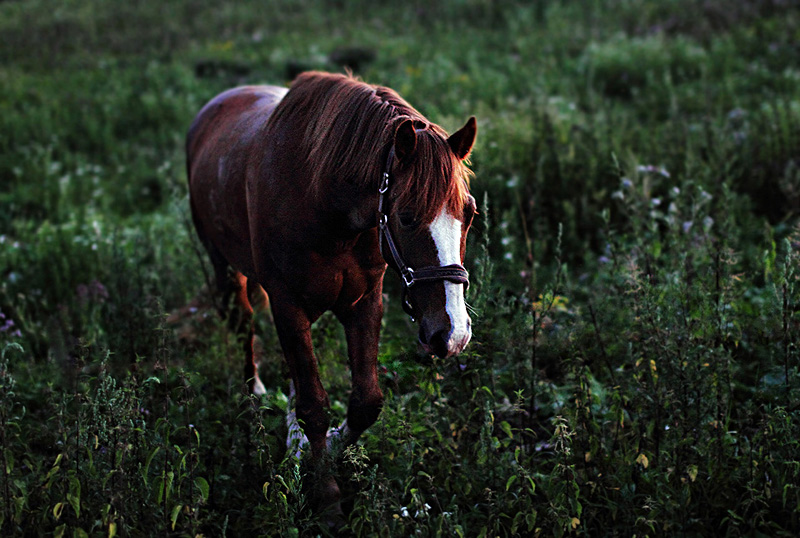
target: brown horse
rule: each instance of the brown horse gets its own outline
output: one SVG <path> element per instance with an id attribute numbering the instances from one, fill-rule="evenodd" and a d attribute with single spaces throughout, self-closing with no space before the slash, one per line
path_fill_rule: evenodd
<path id="1" fill-rule="evenodd" d="M 381 321 L 383 276 L 388 263 L 403 277 L 403 307 L 420 322 L 419 340 L 425 350 L 444 358 L 461 352 L 470 340 L 471 326 L 464 299 L 467 274 L 462 265 L 466 238 L 476 206 L 468 191 L 469 172 L 464 163 L 476 137 L 475 118 L 449 137 L 389 88 L 369 85 L 347 76 L 313 72 L 300 75 L 288 89 L 271 86 L 247 86 L 229 90 L 212 99 L 199 113 L 187 134 L 187 152 L 191 210 L 196 230 L 212 261 L 218 287 L 226 302 L 235 295 L 238 313 L 230 318 L 242 337 L 245 351 L 245 377 L 252 393 L 264 393 L 253 356 L 252 300 L 266 291 L 296 394 L 296 412 L 311 448 L 312 462 L 321 462 L 328 450 L 328 396 L 321 382 L 309 327 L 325 312 L 331 310 L 344 326 L 353 386 L 345 423 L 331 433 L 352 444 L 378 417 L 383 401 L 376 368 Z M 324 500 L 333 503 L 339 495 L 335 480 L 328 474 L 319 487 Z"/>

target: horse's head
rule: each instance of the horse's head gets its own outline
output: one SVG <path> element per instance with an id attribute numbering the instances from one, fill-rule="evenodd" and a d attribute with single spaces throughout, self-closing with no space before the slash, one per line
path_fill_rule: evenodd
<path id="1" fill-rule="evenodd" d="M 403 121 L 396 129 L 394 141 L 394 158 L 390 159 L 384 181 L 386 186 L 391 176 L 391 188 L 387 190 L 388 201 L 382 204 L 381 249 L 387 261 L 404 279 L 404 309 L 419 322 L 419 341 L 424 349 L 441 357 L 455 356 L 465 348 L 471 337 L 471 320 L 467 312 L 464 293 L 468 283 L 467 274 L 463 267 L 466 239 L 476 208 L 474 199 L 468 192 L 467 169 L 463 162 L 469 154 L 476 136 L 476 122 L 473 116 L 462 128 L 447 139 L 439 128 L 410 120 Z"/>

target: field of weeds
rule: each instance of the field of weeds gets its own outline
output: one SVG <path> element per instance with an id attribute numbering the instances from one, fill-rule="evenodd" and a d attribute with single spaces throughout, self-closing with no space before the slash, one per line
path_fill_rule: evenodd
<path id="1" fill-rule="evenodd" d="M 406 4 L 317 0 L 217 3 L 204 0 L 109 2 L 98 0 L 7 0 L 0 3 L 0 469 L 0 536 L 325 536 L 332 532 L 311 506 L 304 470 L 285 451 L 288 378 L 270 316 L 258 317 L 260 372 L 269 394 L 261 399 L 245 395 L 239 346 L 207 302 L 210 267 L 190 223 L 183 146 L 190 120 L 207 100 L 230 86 L 253 83 L 287 84 L 304 69 L 351 70 L 368 82 L 391 86 L 434 122 L 453 132 L 473 113 L 479 121 L 472 188 L 479 209 L 467 249 L 474 340 L 456 361 L 417 355 L 415 328 L 401 311 L 399 277 L 387 273 L 384 326 L 379 359 L 386 402 L 380 419 L 337 465 L 347 519 L 342 536 L 797 536 L 800 528 L 800 9 L 794 0 L 414 1 Z M 333 316 L 323 316 L 312 333 L 336 423 L 344 417 L 349 387 L 343 331 Z"/>

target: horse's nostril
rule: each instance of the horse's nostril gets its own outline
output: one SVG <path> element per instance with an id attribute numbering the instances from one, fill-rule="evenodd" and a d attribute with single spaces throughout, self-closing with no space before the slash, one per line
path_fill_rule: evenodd
<path id="1" fill-rule="evenodd" d="M 419 329 L 418 336 L 419 342 L 426 346 L 430 344 L 426 338 L 426 332 L 422 326 L 421 325 Z"/>
<path id="2" fill-rule="evenodd" d="M 433 334 L 429 340 L 429 344 L 434 354 L 441 358 L 445 358 L 448 354 L 448 348 L 447 344 L 448 336 L 448 332 L 444 330 L 440 330 Z"/>

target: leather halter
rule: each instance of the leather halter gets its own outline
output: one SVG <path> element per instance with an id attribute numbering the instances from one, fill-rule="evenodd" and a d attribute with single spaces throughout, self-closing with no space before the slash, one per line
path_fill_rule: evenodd
<path id="1" fill-rule="evenodd" d="M 405 312 L 415 321 L 415 310 L 409 298 L 408 291 L 412 286 L 419 282 L 449 281 L 458 284 L 465 284 L 465 289 L 469 287 L 469 275 L 466 269 L 460 264 L 453 264 L 445 266 L 427 266 L 415 269 L 405 264 L 394 240 L 388 224 L 388 216 L 385 210 L 385 201 L 387 193 L 390 187 L 391 169 L 395 154 L 395 149 L 393 144 L 389 151 L 379 190 L 378 216 L 379 230 L 379 242 L 381 253 L 386 260 L 387 258 L 383 251 L 383 239 L 387 243 L 391 256 L 403 280 L 402 305 Z"/>

